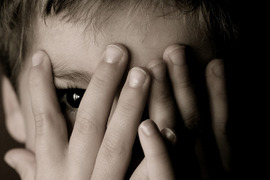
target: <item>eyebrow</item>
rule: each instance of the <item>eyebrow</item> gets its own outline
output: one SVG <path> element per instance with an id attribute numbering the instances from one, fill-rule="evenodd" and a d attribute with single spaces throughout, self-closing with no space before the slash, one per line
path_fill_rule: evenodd
<path id="1" fill-rule="evenodd" d="M 81 88 L 77 86 L 83 86 L 88 85 L 90 81 L 93 74 L 86 71 L 68 70 L 68 72 L 66 71 L 54 72 L 55 86 L 56 84 L 57 88 Z"/>

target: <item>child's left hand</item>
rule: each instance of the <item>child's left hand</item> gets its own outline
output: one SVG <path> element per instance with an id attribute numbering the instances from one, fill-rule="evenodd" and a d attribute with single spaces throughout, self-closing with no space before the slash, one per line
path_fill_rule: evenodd
<path id="1" fill-rule="evenodd" d="M 187 47 L 178 45 L 171 45 L 164 51 L 163 59 L 151 61 L 148 65 L 152 77 L 150 98 L 148 103 L 149 111 L 149 117 L 155 121 L 161 130 L 167 127 L 177 130 L 178 135 L 180 140 L 174 148 L 176 153 L 172 155 L 176 163 L 174 166 L 180 169 L 176 172 L 178 176 L 184 179 L 188 178 L 191 179 L 194 174 L 197 179 L 201 176 L 205 179 L 210 179 L 210 177 L 217 179 L 221 179 L 229 175 L 231 167 L 230 156 L 230 146 L 227 135 L 226 130 L 228 118 L 228 103 L 225 80 L 223 60 L 219 59 L 215 59 L 210 61 L 205 69 L 199 65 L 200 69 L 195 69 L 198 62 L 191 58 L 187 52 Z M 202 83 L 198 85 L 198 78 Z M 147 168 L 141 168 L 142 172 Z M 178 111 L 179 115 L 174 114 Z M 175 141 L 174 137 L 171 141 Z"/>

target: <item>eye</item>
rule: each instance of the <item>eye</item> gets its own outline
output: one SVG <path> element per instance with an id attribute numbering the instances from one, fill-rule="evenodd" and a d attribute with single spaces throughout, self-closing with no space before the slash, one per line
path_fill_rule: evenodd
<path id="1" fill-rule="evenodd" d="M 57 92 L 58 96 L 61 106 L 66 106 L 66 108 L 70 108 L 77 109 L 79 106 L 83 96 L 85 92 L 85 89 L 58 89 Z"/>
<path id="2" fill-rule="evenodd" d="M 69 106 L 73 108 L 78 108 L 80 104 L 82 98 L 84 94 L 85 90 L 79 89 L 72 89 L 70 90 L 65 93 L 66 103 L 68 103 Z"/>
<path id="3" fill-rule="evenodd" d="M 73 89 L 57 89 L 57 94 L 62 111 L 70 121 L 74 122 L 76 116 L 77 110 L 79 107 L 81 101 L 85 92 L 85 89 L 79 89 L 75 88 Z"/>
<path id="4" fill-rule="evenodd" d="M 72 88 L 70 89 L 56 89 L 57 94 L 59 102 L 62 112 L 65 117 L 67 125 L 67 129 L 70 136 L 76 119 L 77 111 L 79 107 L 81 101 L 85 92 L 85 89 Z"/>

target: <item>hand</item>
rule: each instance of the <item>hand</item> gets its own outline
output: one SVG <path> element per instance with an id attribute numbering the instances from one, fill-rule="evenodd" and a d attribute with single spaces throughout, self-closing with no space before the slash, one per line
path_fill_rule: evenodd
<path id="1" fill-rule="evenodd" d="M 185 46 L 172 45 L 165 50 L 163 59 L 157 59 L 152 61 L 148 64 L 148 68 L 152 76 L 151 91 L 148 104 L 149 108 L 149 117 L 155 121 L 161 130 L 168 127 L 177 131 L 180 140 L 175 146 L 171 155 L 174 160 L 174 168 L 178 168 L 176 169 L 178 179 L 200 179 L 202 175 L 202 179 L 221 179 L 226 177 L 226 173 L 229 174 L 230 168 L 230 148 L 226 133 L 226 127 L 228 115 L 227 99 L 223 66 L 223 61 L 219 59 L 215 59 L 210 61 L 206 69 L 205 75 L 201 73 L 200 69 L 196 69 L 192 66 L 193 60 L 187 54 Z M 171 136 L 171 140 L 175 145 L 176 140 L 176 136 Z M 207 81 L 207 89 L 204 89 L 203 82 Z M 147 173 L 146 168 L 141 168 L 141 172 Z M 200 91 L 198 91 L 198 80 L 200 83 Z M 169 76 L 167 78 L 167 70 Z M 203 98 L 199 97 L 203 94 Z"/>
<path id="2" fill-rule="evenodd" d="M 226 128 L 228 116 L 228 107 L 225 83 L 223 61 L 220 59 L 215 59 L 209 62 L 207 66 L 205 75 L 208 92 L 204 94 L 204 90 L 202 84 L 198 89 L 198 84 L 194 83 L 194 74 L 203 81 L 204 74 L 202 74 L 191 66 L 193 60 L 188 55 L 186 46 L 172 45 L 165 50 L 163 57 L 167 64 L 169 77 L 170 77 L 175 98 L 181 119 L 184 125 L 184 131 L 189 132 L 182 134 L 181 139 L 187 138 L 187 144 L 193 144 L 189 141 L 194 141 L 194 146 L 192 145 L 196 152 L 198 160 L 194 162 L 199 162 L 203 178 L 206 179 L 214 178 L 219 179 L 223 178 L 225 172 L 229 173 L 230 169 L 230 148 L 226 132 Z M 187 145 L 179 144 L 181 149 L 189 146 Z M 193 150 L 188 150 L 183 154 L 185 156 Z M 191 162 L 193 157 L 188 157 L 187 161 Z M 203 98 L 199 97 L 199 93 L 203 94 Z M 188 167 L 188 163 L 183 165 L 183 167 Z M 195 172 L 192 168 L 189 172 Z M 208 111 L 210 114 L 208 117 Z"/>
<path id="3" fill-rule="evenodd" d="M 150 84 L 150 76 L 147 71 L 141 68 L 133 68 L 130 72 L 121 93 L 115 110 L 108 124 L 108 119 L 113 101 L 127 64 L 128 60 L 127 52 L 125 48 L 119 45 L 114 45 L 107 47 L 107 53 L 96 70 L 86 91 L 78 111 L 75 125 L 71 137 L 69 141 L 64 117 L 59 106 L 54 89 L 51 65 L 48 56 L 43 52 L 39 52 L 33 56 L 33 67 L 30 74 L 29 85 L 31 91 L 32 107 L 35 120 L 36 138 L 35 156 L 30 152 L 26 150 L 13 150 L 7 154 L 6 159 L 18 172 L 22 179 L 111 179 L 123 179 L 128 167 L 132 149 L 145 105 Z M 168 156 L 163 139 L 155 124 L 151 121 L 146 121 L 141 124 L 139 132 L 141 141 L 147 160 L 148 175 L 150 179 L 167 178 L 173 178 L 172 168 Z M 158 168 L 168 173 L 157 172 Z M 168 177 L 160 177 L 159 173 Z M 163 154 L 160 158 L 159 154 Z"/>

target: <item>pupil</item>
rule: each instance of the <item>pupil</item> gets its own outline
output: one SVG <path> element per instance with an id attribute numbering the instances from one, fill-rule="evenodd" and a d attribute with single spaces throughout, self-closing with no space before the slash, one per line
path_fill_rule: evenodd
<path id="1" fill-rule="evenodd" d="M 80 104 L 81 100 L 83 96 L 84 92 L 82 89 L 82 91 L 80 90 L 74 90 L 68 93 L 67 94 L 66 96 L 68 104 L 73 108 L 78 108 Z"/>

